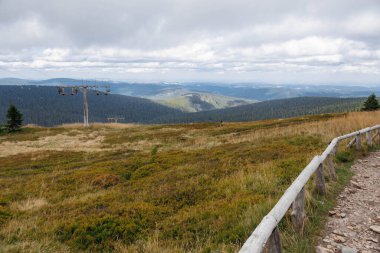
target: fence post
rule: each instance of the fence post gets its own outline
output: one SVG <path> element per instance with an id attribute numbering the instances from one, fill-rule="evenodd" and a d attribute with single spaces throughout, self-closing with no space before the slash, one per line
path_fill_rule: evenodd
<path id="1" fill-rule="evenodd" d="M 372 136 L 371 131 L 367 131 L 369 132 L 366 132 L 366 141 L 368 146 L 372 146 Z"/>
<path id="2" fill-rule="evenodd" d="M 266 245 L 266 249 L 265 252 L 268 253 L 282 253 L 282 248 L 281 244 L 280 233 L 278 227 L 279 226 L 276 226 L 268 240 Z"/>
<path id="3" fill-rule="evenodd" d="M 359 133 L 356 137 L 356 150 L 360 150 L 361 148 L 361 134 Z"/>
<path id="4" fill-rule="evenodd" d="M 303 228 L 305 215 L 304 209 L 305 193 L 305 188 L 303 187 L 301 191 L 300 191 L 292 205 L 291 219 L 293 224 L 293 227 L 298 230 L 302 233 L 303 232 Z"/>
<path id="5" fill-rule="evenodd" d="M 327 161 L 329 172 L 330 175 L 333 180 L 336 181 L 337 179 L 336 171 L 335 171 L 333 159 L 332 154 L 331 152 L 327 157 Z"/>
<path id="6" fill-rule="evenodd" d="M 316 189 L 317 193 L 321 195 L 325 195 L 326 193 L 325 182 L 323 170 L 323 163 L 321 163 L 317 169 L 316 171 L 316 175 L 315 179 Z"/>

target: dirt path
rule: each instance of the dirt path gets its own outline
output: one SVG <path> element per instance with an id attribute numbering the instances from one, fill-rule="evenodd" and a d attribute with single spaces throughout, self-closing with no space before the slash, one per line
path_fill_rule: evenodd
<path id="1" fill-rule="evenodd" d="M 364 253 L 380 252 L 380 152 L 374 152 L 367 157 L 356 162 L 352 167 L 355 174 L 350 183 L 339 196 L 336 207 L 329 212 L 329 218 L 325 228 L 325 233 L 316 251 L 322 253 L 336 252 L 349 253 L 357 252 Z"/>

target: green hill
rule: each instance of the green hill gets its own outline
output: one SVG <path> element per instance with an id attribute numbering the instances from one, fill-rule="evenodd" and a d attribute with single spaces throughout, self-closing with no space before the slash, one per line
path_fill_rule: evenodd
<path id="1" fill-rule="evenodd" d="M 204 122 L 218 122 L 222 121 L 231 122 L 262 120 L 266 119 L 295 117 L 304 115 L 308 115 L 330 113 L 339 113 L 359 110 L 366 98 L 341 98 L 319 97 L 301 97 L 295 98 L 265 101 L 252 104 L 217 110 L 199 112 L 186 114 L 166 115 L 151 120 L 152 123 L 181 123 Z"/>
<path id="2" fill-rule="evenodd" d="M 185 112 L 189 112 L 208 111 L 218 109 L 228 108 L 243 105 L 245 105 L 257 102 L 257 101 L 246 99 L 230 97 L 208 93 L 198 92 L 188 92 L 183 94 L 166 98 L 164 97 L 160 99 L 153 99 L 156 101 L 165 105 L 175 108 L 177 108 Z"/>
<path id="3" fill-rule="evenodd" d="M 56 87 L 46 86 L 5 86 L 0 86 L 0 122 L 5 121 L 4 116 L 9 104 L 15 104 L 24 115 L 25 123 L 32 123 L 44 126 L 50 126 L 65 123 L 70 123 L 83 122 L 83 98 L 81 94 L 73 96 L 68 95 L 64 96 L 59 95 Z M 90 122 L 106 122 L 109 115 L 120 115 L 126 118 L 124 122 L 130 122 L 143 123 L 158 117 L 171 114 L 178 114 L 180 111 L 160 104 L 147 99 L 114 94 L 106 96 L 98 96 L 94 93 L 90 93 L 88 98 L 89 102 L 89 118 Z"/>

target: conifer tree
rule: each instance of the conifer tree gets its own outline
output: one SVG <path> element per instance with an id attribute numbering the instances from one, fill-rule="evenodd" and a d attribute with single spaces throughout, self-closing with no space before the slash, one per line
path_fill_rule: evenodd
<path id="1" fill-rule="evenodd" d="M 6 115 L 7 119 L 6 129 L 10 132 L 18 131 L 21 128 L 23 120 L 23 116 L 19 111 L 14 105 L 10 105 Z"/>
<path id="2" fill-rule="evenodd" d="M 370 95 L 364 103 L 364 105 L 362 109 L 362 111 L 371 111 L 378 110 L 380 107 L 378 100 L 377 101 L 376 96 L 374 93 Z"/>

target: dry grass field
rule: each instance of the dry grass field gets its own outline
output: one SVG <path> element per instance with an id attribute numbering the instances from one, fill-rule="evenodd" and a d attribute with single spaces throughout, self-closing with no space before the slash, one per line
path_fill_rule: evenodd
<path id="1" fill-rule="evenodd" d="M 271 208 L 312 157 L 322 151 L 333 137 L 380 123 L 380 112 L 331 115 L 322 115 L 254 122 L 217 124 L 209 123 L 174 125 L 147 125 L 95 124 L 85 130 L 77 125 L 67 125 L 53 128 L 27 127 L 17 134 L 0 135 L 0 252 L 236 252 L 262 218 Z M 343 145 L 337 156 L 339 182 L 328 182 L 329 194 L 324 200 L 314 194 L 312 184 L 308 185 L 307 197 L 308 223 L 303 236 L 295 236 L 289 227 L 287 218 L 280 224 L 286 252 L 312 252 L 314 239 L 323 223 L 323 216 L 334 201 L 334 197 L 350 177 L 349 164 L 355 156 L 366 154 L 366 146 L 360 154 L 344 150 Z"/>

